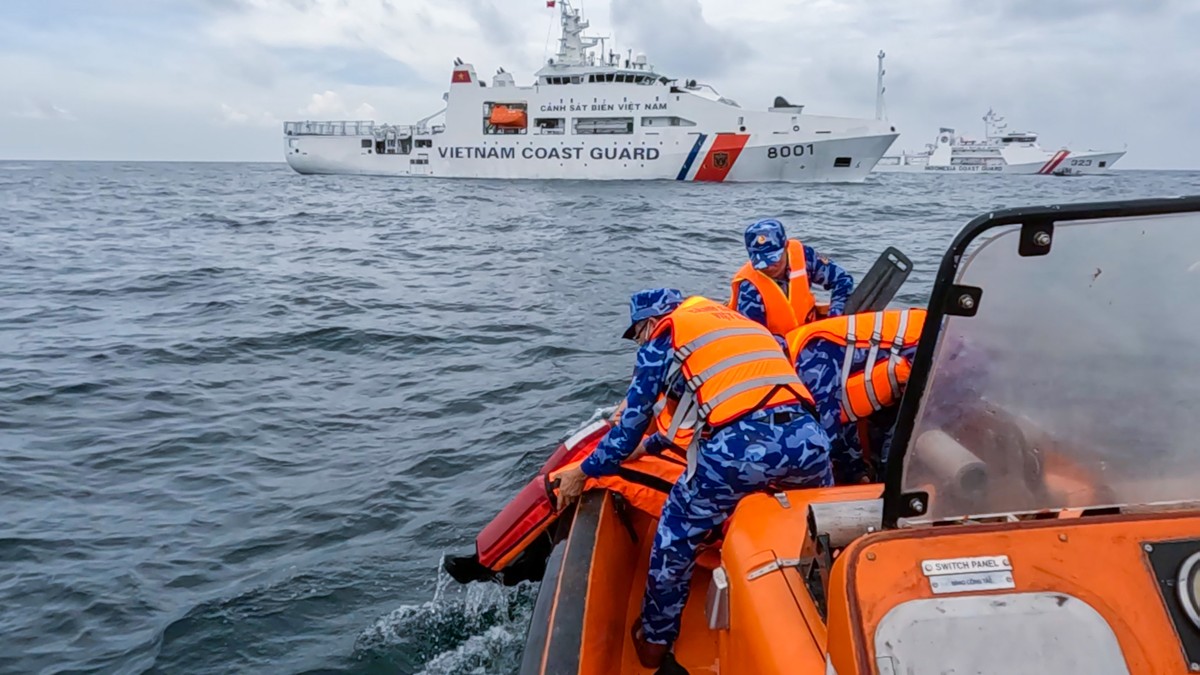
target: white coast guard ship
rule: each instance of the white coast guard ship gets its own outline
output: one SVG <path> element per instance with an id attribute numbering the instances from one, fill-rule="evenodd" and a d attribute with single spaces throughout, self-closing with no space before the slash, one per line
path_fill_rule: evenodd
<path id="1" fill-rule="evenodd" d="M 1054 151 L 1046 150 L 1039 145 L 1037 134 L 1032 132 L 1009 132 L 1005 120 L 990 110 L 983 118 L 986 126 L 986 139 L 981 141 L 956 136 L 954 128 L 941 128 L 934 143 L 927 144 L 924 152 L 884 156 L 875 167 L 875 172 L 1005 173 L 1018 174 L 1068 175 L 1105 173 L 1124 155 L 1125 151 L 1072 150 L 1065 148 Z"/>
<path id="2" fill-rule="evenodd" d="M 561 0 L 561 35 L 557 55 L 537 72 L 535 84 L 517 87 L 511 74 L 500 69 L 489 85 L 479 78 L 473 66 L 456 59 L 444 109 L 412 125 L 377 124 L 372 121 L 312 121 L 284 123 L 284 150 L 289 165 L 299 173 L 491 178 L 572 179 L 664 179 L 710 181 L 862 182 L 897 136 L 894 127 L 880 120 L 811 115 L 779 96 L 769 111 L 747 111 L 709 86 L 692 81 L 680 84 L 656 72 L 643 55 L 596 54 L 592 49 L 605 38 L 582 36 L 588 24 L 567 0 Z"/>

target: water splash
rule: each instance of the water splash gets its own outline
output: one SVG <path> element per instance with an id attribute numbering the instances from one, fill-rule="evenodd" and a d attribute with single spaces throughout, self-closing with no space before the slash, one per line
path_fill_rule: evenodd
<path id="1" fill-rule="evenodd" d="M 527 581 L 510 588 L 488 583 L 475 583 L 463 587 L 454 582 L 439 565 L 433 598 L 418 605 L 404 605 L 380 618 L 358 636 L 355 645 L 356 658 L 360 660 L 380 658 L 402 654 L 417 665 L 420 675 L 449 675 L 453 674 L 514 672 L 519 666 L 523 645 L 539 584 Z"/>

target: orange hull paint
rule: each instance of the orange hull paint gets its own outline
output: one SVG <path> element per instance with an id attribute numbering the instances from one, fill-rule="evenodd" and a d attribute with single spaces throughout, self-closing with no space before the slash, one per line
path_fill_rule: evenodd
<path id="1" fill-rule="evenodd" d="M 868 534 L 852 542 L 835 560 L 828 584 L 828 623 L 821 615 L 797 567 L 786 567 L 749 579 L 750 572 L 775 559 L 799 558 L 806 535 L 808 504 L 878 499 L 881 484 L 787 491 L 787 507 L 770 494 L 754 495 L 743 500 L 730 521 L 720 551 L 720 562 L 729 578 L 729 629 L 709 630 L 704 608 L 712 566 L 697 565 L 675 656 L 688 673 L 824 673 L 829 659 L 840 675 L 875 673 L 872 635 L 887 612 L 906 600 L 935 597 L 919 567 L 922 560 L 1005 554 L 1013 561 L 1016 588 L 1003 593 L 1049 591 L 1072 595 L 1093 606 L 1115 631 L 1131 674 L 1187 673 L 1188 667 L 1141 548 L 1141 542 L 1200 537 L 1200 513 L 1084 517 L 1070 511 L 1056 519 L 961 527 L 891 530 Z M 567 578 L 585 572 L 586 583 L 556 585 L 555 604 L 583 604 L 574 642 L 566 625 L 553 625 L 548 632 L 559 635 L 544 650 L 575 650 L 576 669 L 522 670 L 533 673 L 652 673 L 638 663 L 628 632 L 639 615 L 656 519 L 632 510 L 636 543 L 616 514 L 612 494 L 599 490 L 575 518 L 595 517 L 596 525 L 583 541 L 573 529 L 566 545 L 586 552 L 587 567 L 558 570 Z"/>

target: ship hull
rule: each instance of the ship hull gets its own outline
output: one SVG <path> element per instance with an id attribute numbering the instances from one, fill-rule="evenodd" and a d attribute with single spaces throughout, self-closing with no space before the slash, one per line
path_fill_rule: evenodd
<path id="1" fill-rule="evenodd" d="M 1061 151 L 1044 162 L 1030 162 L 1018 164 L 1011 164 L 1005 167 L 1005 173 L 1054 175 L 1063 173 L 1078 174 L 1093 174 L 1108 173 L 1114 163 L 1123 156 L 1125 152 L 1081 152 L 1077 153 Z"/>
<path id="2" fill-rule="evenodd" d="M 890 132 L 819 140 L 808 134 L 723 134 L 679 133 L 672 137 L 588 140 L 560 136 L 504 137 L 485 144 L 453 144 L 439 138 L 410 154 L 376 154 L 372 136 L 298 136 L 285 138 L 285 155 L 290 166 L 300 174 L 337 174 L 405 177 L 601 180 L 677 180 L 719 182 L 862 182 L 898 135 Z"/>
<path id="3" fill-rule="evenodd" d="M 997 162 L 985 165 L 977 164 L 929 164 L 926 157 L 918 156 L 905 158 L 900 156 L 886 156 L 875 166 L 874 173 L 912 173 L 961 175 L 970 174 L 1072 175 L 1087 175 L 1108 173 L 1115 162 L 1123 157 L 1124 152 L 1080 152 L 1060 151 L 1031 161 L 1004 164 Z"/>

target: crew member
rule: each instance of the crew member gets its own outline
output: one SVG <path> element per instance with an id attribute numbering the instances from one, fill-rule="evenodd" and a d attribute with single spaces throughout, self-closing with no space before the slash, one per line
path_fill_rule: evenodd
<path id="1" fill-rule="evenodd" d="M 841 267 L 809 246 L 803 245 L 799 240 L 787 239 L 782 223 L 774 219 L 763 219 L 750 224 L 743 233 L 749 259 L 732 278 L 730 307 L 766 327 L 783 342 L 782 336 L 816 318 L 816 304 L 811 288 L 812 282 L 831 292 L 828 316 L 840 316 L 854 287 L 853 277 Z"/>
<path id="2" fill-rule="evenodd" d="M 639 342 L 635 369 L 618 422 L 582 464 L 559 474 L 560 501 L 564 506 L 578 497 L 588 477 L 612 475 L 633 452 L 654 416 L 657 432 L 646 438 L 641 450 L 653 453 L 669 445 L 686 449 L 687 469 L 671 488 L 656 532 L 640 619 L 633 627 L 635 647 L 644 666 L 656 667 L 677 636 L 698 548 L 707 535 L 724 523 L 741 497 L 759 490 L 832 485 L 827 436 L 815 419 L 812 398 L 767 330 L 717 302 L 698 297 L 684 299 L 678 290 L 659 288 L 634 293 L 630 303 L 630 324 L 624 336 Z"/>
<path id="3" fill-rule="evenodd" d="M 789 353 L 794 355 L 798 375 L 815 398 L 821 424 L 831 442 L 830 451 L 836 483 L 840 484 L 868 482 L 881 479 L 890 448 L 897 408 L 906 385 L 927 312 L 920 309 L 897 309 L 871 313 L 854 314 L 815 321 L 788 333 Z"/>

